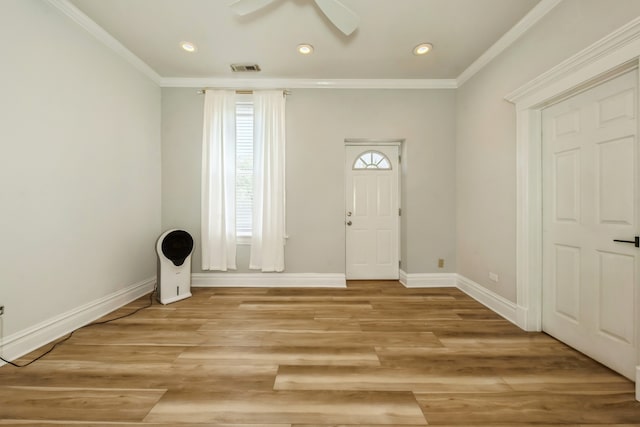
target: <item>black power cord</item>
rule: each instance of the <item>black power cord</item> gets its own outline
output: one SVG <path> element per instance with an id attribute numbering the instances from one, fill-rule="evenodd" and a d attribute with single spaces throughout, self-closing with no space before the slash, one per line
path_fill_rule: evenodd
<path id="1" fill-rule="evenodd" d="M 27 363 L 21 365 L 5 359 L 0 356 L 0 360 L 10 365 L 15 367 L 20 368 L 26 367 L 39 360 L 50 353 L 59 345 L 65 342 L 71 338 L 76 331 L 93 326 L 102 325 L 131 316 L 139 312 L 144 309 L 151 307 L 153 304 L 153 296 L 156 291 L 157 285 L 149 295 L 149 303 L 145 306 L 141 307 L 137 309 L 132 312 L 122 316 L 98 322 L 90 323 L 70 332 L 67 336 L 57 342 L 48 350 L 44 353 L 32 360 Z"/>

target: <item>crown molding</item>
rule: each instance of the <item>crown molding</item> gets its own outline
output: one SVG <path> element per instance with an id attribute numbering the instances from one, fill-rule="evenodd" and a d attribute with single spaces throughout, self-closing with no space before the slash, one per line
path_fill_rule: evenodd
<path id="1" fill-rule="evenodd" d="M 536 6 L 477 59 L 457 77 L 457 87 L 461 86 L 472 77 L 515 42 L 527 31 L 559 4 L 563 1 L 561 0 L 542 0 Z"/>
<path id="2" fill-rule="evenodd" d="M 620 64 L 625 61 L 634 61 L 638 56 L 640 45 L 640 17 L 638 17 L 560 63 L 546 72 L 505 96 L 506 100 L 519 105 L 526 99 L 526 103 L 532 105 L 536 103 L 543 88 L 551 85 L 577 72 L 608 58 L 612 58 L 609 65 L 605 64 L 605 68 Z M 616 59 L 619 57 L 625 60 Z"/>
<path id="3" fill-rule="evenodd" d="M 51 5 L 66 15 L 101 42 L 136 68 L 148 77 L 155 83 L 159 85 L 161 80 L 160 75 L 106 31 L 94 21 L 67 0 L 46 0 Z"/>
<path id="4" fill-rule="evenodd" d="M 158 84 L 162 87 L 195 88 L 208 87 L 226 89 L 270 89 L 274 88 L 291 89 L 413 89 L 457 89 L 456 79 L 283 79 L 255 78 L 251 79 L 231 78 L 175 78 L 162 78 Z"/>

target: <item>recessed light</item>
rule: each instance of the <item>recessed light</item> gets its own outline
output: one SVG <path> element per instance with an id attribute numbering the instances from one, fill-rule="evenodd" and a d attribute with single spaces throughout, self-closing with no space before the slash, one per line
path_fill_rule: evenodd
<path id="1" fill-rule="evenodd" d="M 197 49 L 195 45 L 191 42 L 184 41 L 180 43 L 181 48 L 186 51 L 192 53 L 196 51 Z"/>
<path id="2" fill-rule="evenodd" d="M 424 55 L 431 51 L 434 47 L 429 43 L 424 43 L 417 45 L 413 50 L 413 54 L 416 55 Z"/>
<path id="3" fill-rule="evenodd" d="M 297 50 L 300 54 L 304 55 L 308 55 L 312 53 L 313 53 L 314 49 L 312 45 L 308 44 L 301 44 L 297 46 Z"/>

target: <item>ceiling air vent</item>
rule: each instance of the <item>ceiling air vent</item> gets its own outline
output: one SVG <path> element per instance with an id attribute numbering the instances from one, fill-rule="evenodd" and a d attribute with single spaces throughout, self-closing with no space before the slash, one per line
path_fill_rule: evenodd
<path id="1" fill-rule="evenodd" d="M 233 72 L 257 72 L 261 71 L 260 66 L 257 64 L 231 64 L 231 68 Z"/>

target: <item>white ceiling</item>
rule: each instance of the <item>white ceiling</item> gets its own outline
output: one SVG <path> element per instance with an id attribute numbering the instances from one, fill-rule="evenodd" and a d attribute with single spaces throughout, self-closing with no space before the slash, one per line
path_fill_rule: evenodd
<path id="1" fill-rule="evenodd" d="M 540 0 L 340 0 L 361 17 L 359 28 L 349 38 L 334 28 L 312 0 L 274 0 L 272 4 L 259 11 L 243 17 L 236 16 L 228 6 L 230 0 L 70 0 L 75 6 L 143 61 L 163 78 L 232 78 L 238 76 L 230 70 L 230 63 L 258 63 L 264 71 L 252 74 L 242 74 L 242 78 L 300 79 L 455 79 L 529 12 Z M 412 55 L 413 47 L 422 42 L 434 44 L 434 50 L 423 58 Z M 295 49 L 299 43 L 311 43 L 315 48 L 314 55 L 302 56 Z M 179 47 L 181 40 L 196 43 L 197 53 L 189 54 Z"/>

